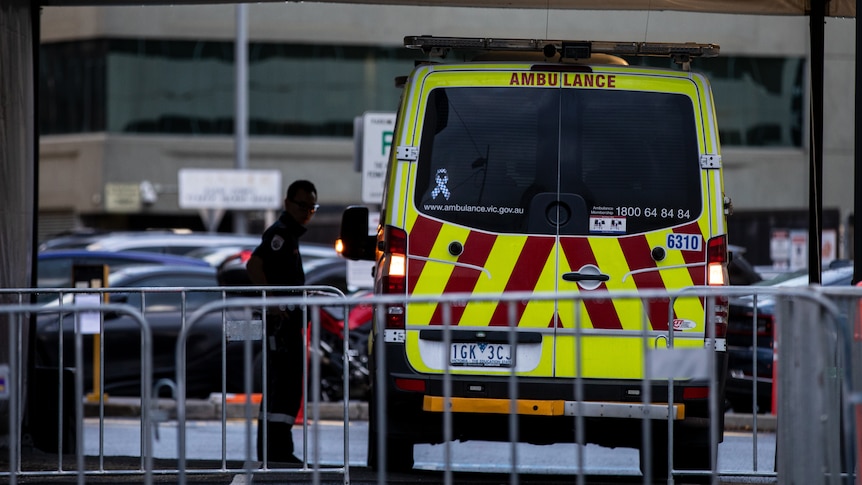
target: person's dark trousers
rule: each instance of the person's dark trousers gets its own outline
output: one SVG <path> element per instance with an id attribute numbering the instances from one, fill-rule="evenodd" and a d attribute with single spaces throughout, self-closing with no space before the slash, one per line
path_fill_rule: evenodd
<path id="1" fill-rule="evenodd" d="M 258 460 L 263 461 L 263 419 L 267 420 L 267 460 L 275 462 L 295 462 L 299 461 L 294 455 L 294 447 L 291 430 L 302 403 L 303 377 L 303 344 L 302 327 L 299 323 L 303 317 L 301 311 L 293 311 L 287 315 L 279 312 L 270 312 L 267 316 L 267 389 L 266 401 L 261 403 L 261 409 L 258 421 L 257 442 L 257 450 Z"/>

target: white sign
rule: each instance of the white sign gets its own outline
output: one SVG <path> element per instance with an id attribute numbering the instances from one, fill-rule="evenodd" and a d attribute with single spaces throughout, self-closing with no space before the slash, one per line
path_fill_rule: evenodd
<path id="1" fill-rule="evenodd" d="M 774 268 L 785 270 L 797 270 L 807 268 L 808 264 L 808 230 L 782 230 L 773 230 L 770 246 L 770 255 Z M 834 229 L 824 229 L 821 235 L 821 265 L 827 268 L 837 257 L 838 234 Z"/>
<path id="2" fill-rule="evenodd" d="M 783 229 L 779 230 L 777 229 L 772 231 L 770 243 L 770 257 L 773 269 L 785 271 L 789 269 L 790 263 L 790 255 L 791 253 L 789 231 Z"/>
<path id="3" fill-rule="evenodd" d="M 714 353 L 711 349 L 683 348 L 674 348 L 670 349 L 652 350 L 648 352 L 647 357 L 650 363 L 650 376 L 656 378 L 682 378 L 693 379 L 706 378 L 710 375 L 708 364 Z"/>
<path id="4" fill-rule="evenodd" d="M 375 263 L 374 261 L 360 260 L 356 261 L 352 260 L 347 260 L 347 274 L 348 288 L 351 292 L 360 289 L 373 289 L 374 285 L 374 280 L 372 273 Z"/>
<path id="5" fill-rule="evenodd" d="M 185 209 L 231 209 L 236 210 L 277 209 L 282 207 L 284 195 L 282 191 L 282 173 L 277 170 L 199 169 L 180 169 L 178 174 L 179 182 L 179 207 Z"/>
<path id="6" fill-rule="evenodd" d="M 395 122 L 396 117 L 395 113 L 363 113 L 361 140 L 362 148 L 359 152 L 361 156 L 362 186 L 362 201 L 366 203 L 381 204 L 382 200 L 384 183 L 390 150 L 393 139 Z"/>
<path id="7" fill-rule="evenodd" d="M 81 334 L 99 334 L 101 330 L 101 313 L 93 311 L 83 311 L 76 314 L 78 330 Z M 75 294 L 75 303 L 81 305 L 99 305 L 102 297 L 98 294 Z"/>

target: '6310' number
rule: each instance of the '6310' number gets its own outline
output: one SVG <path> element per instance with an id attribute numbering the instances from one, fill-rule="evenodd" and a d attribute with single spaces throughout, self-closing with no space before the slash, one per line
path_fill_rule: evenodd
<path id="1" fill-rule="evenodd" d="M 702 237 L 698 234 L 681 234 L 673 233 L 667 235 L 666 244 L 667 249 L 671 250 L 692 251 L 701 251 L 702 247 Z"/>

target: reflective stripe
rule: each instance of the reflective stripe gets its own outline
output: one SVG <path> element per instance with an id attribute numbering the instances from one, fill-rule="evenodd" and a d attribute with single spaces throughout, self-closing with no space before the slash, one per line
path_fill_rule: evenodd
<path id="1" fill-rule="evenodd" d="M 718 202 L 715 206 L 713 214 L 714 226 L 714 235 L 720 235 L 726 233 L 726 219 L 724 215 L 724 199 L 723 178 L 718 174 L 713 174 L 710 176 L 711 184 L 710 189 L 712 190 L 711 199 Z"/>
<path id="2" fill-rule="evenodd" d="M 449 401 L 449 409 L 453 412 L 478 413 L 508 414 L 511 410 L 511 400 L 505 399 L 467 398 L 452 397 Z M 565 409 L 565 400 L 544 401 L 538 400 L 526 400 L 520 399 L 516 401 L 518 415 L 524 415 L 563 416 Z M 444 412 L 443 397 L 425 395 L 423 405 L 423 410 L 433 412 Z"/>
<path id="3" fill-rule="evenodd" d="M 396 162 L 396 174 L 392 179 L 392 185 L 391 189 L 393 194 L 404 194 L 403 188 L 406 186 L 406 175 L 403 170 L 404 164 Z M 402 228 L 404 224 L 404 215 L 401 211 L 403 210 L 405 204 L 399 201 L 399 203 L 395 203 L 390 216 L 392 222 Z M 381 221 L 384 225 L 388 221 Z"/>
<path id="4" fill-rule="evenodd" d="M 565 416 L 603 417 L 622 418 L 646 418 L 667 420 L 669 415 L 667 404 L 655 404 L 608 402 L 582 402 L 558 400 L 516 400 L 517 415 Z M 467 413 L 498 414 L 509 414 L 511 410 L 511 401 L 506 399 L 465 398 L 453 397 L 448 400 L 450 412 Z M 444 397 L 435 396 L 424 396 L 423 410 L 429 412 L 443 412 Z M 682 420 L 685 416 L 685 404 L 674 404 L 673 409 L 670 414 L 674 420 Z"/>

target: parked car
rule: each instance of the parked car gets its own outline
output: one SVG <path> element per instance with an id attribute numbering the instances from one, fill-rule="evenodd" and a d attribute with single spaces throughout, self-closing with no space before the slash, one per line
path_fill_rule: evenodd
<path id="1" fill-rule="evenodd" d="M 306 276 L 306 285 L 332 286 L 346 293 L 352 292 L 347 283 L 347 261 L 339 256 L 323 257 L 307 257 L 306 252 L 307 246 L 301 246 L 300 251 L 302 255 L 304 271 Z M 248 286 L 252 285 L 246 270 L 246 264 L 251 254 L 251 250 L 244 250 L 227 257 L 217 268 L 217 273 L 220 284 L 227 286 Z"/>
<path id="2" fill-rule="evenodd" d="M 769 412 L 771 408 L 773 368 L 773 344 L 775 325 L 775 299 L 768 295 L 761 295 L 756 298 L 757 320 L 754 320 L 755 299 L 750 295 L 732 298 L 730 302 L 727 333 L 728 373 L 725 396 L 730 407 L 736 412 L 752 412 L 755 403 L 759 412 Z M 839 263 L 821 273 L 821 285 L 831 287 L 850 286 L 853 275 L 853 266 Z M 770 280 L 755 283 L 753 287 L 767 286 L 778 287 L 802 287 L 810 284 L 807 269 L 783 274 Z M 757 383 L 757 392 L 756 403 L 753 397 L 753 381 L 756 377 Z M 756 346 L 754 342 L 753 330 L 756 334 Z M 756 355 L 756 373 L 753 360 Z"/>
<path id="3" fill-rule="evenodd" d="M 83 228 L 60 233 L 40 242 L 38 249 L 39 251 L 61 249 L 84 249 L 89 245 L 107 237 L 127 236 L 131 236 L 143 234 L 178 234 L 189 233 L 189 230 L 171 229 L 155 229 L 143 231 L 112 231 L 99 229 Z"/>
<path id="4" fill-rule="evenodd" d="M 175 380 L 177 338 L 184 323 L 183 302 L 187 316 L 204 304 L 226 297 L 241 296 L 233 292 L 225 294 L 215 289 L 219 284 L 216 277 L 217 269 L 205 264 L 201 266 L 142 266 L 125 268 L 112 272 L 109 277 L 109 287 L 115 288 L 186 287 L 186 292 L 148 292 L 143 295 L 140 291 L 116 292 L 110 295 L 110 302 L 127 304 L 142 311 L 152 331 L 153 367 L 153 383 L 163 378 Z M 222 345 L 226 340 L 226 392 L 244 393 L 244 342 L 224 338 L 222 311 L 207 314 L 192 329 L 188 338 L 186 362 L 186 396 L 203 398 L 221 392 Z M 139 396 L 141 383 L 140 340 L 141 331 L 137 321 L 127 314 L 106 312 L 104 316 L 104 392 L 109 395 L 126 396 Z M 62 321 L 63 335 L 63 367 L 75 367 L 74 315 L 62 312 L 60 299 L 45 304 L 57 308 L 57 312 L 40 313 L 37 318 L 35 353 L 37 366 L 55 368 L 59 365 L 59 343 L 58 330 Z M 343 308 L 321 308 L 321 325 L 324 332 L 335 333 L 329 338 L 321 338 L 321 346 L 324 354 L 321 389 L 324 399 L 337 399 L 341 376 L 339 339 L 343 316 Z M 352 398 L 362 397 L 368 388 L 353 378 L 367 379 L 367 338 L 372 313 L 366 308 L 358 307 L 350 310 L 351 349 L 360 349 L 350 356 L 357 360 L 351 368 Z M 84 338 L 84 386 L 88 392 L 93 389 L 92 370 L 92 338 Z M 243 309 L 228 309 L 224 317 L 229 321 L 249 321 L 259 319 L 256 312 Z M 254 391 L 260 392 L 259 376 L 261 371 L 260 341 L 253 341 Z M 61 304 L 71 304 L 74 296 L 66 293 Z M 313 281 L 315 272 L 311 271 Z"/>
<path id="5" fill-rule="evenodd" d="M 332 258 L 319 258 L 304 264 L 304 269 L 306 273 L 306 284 L 311 285 L 332 286 L 339 289 L 345 294 L 352 293 L 355 289 L 348 286 L 347 279 L 347 260 L 338 257 Z"/>
<path id="6" fill-rule="evenodd" d="M 244 252 L 250 253 L 257 245 L 252 244 L 247 245 L 233 245 L 206 247 L 198 248 L 187 253 L 187 257 L 192 257 L 204 260 L 213 267 L 217 267 L 227 259 L 234 256 L 239 253 Z"/>
<path id="7" fill-rule="evenodd" d="M 173 255 L 144 252 L 118 252 L 90 251 L 79 249 L 58 249 L 39 251 L 37 265 L 37 288 L 70 288 L 74 286 L 72 280 L 72 268 L 76 265 L 107 265 L 109 272 L 132 266 L 168 265 L 173 266 L 207 266 L 206 262 L 193 258 Z M 46 302 L 58 296 L 50 293 L 42 293 L 36 299 L 40 302 Z"/>
<path id="8" fill-rule="evenodd" d="M 142 309 L 152 332 L 153 366 L 153 382 L 163 378 L 175 380 L 175 355 L 177 337 L 184 323 L 182 307 L 183 295 L 179 292 L 139 293 L 141 292 L 111 293 L 111 303 L 124 303 Z M 141 330 L 137 322 L 129 315 L 109 312 L 104 314 L 104 387 L 103 391 L 109 395 L 140 396 L 141 377 Z M 201 266 L 160 265 L 123 268 L 110 274 L 109 287 L 116 288 L 189 287 L 185 295 L 186 316 L 205 303 L 222 298 L 219 291 L 195 291 L 194 288 L 217 287 L 216 270 L 209 265 Z M 223 337 L 221 312 L 206 315 L 202 321 L 194 326 L 189 336 L 187 350 L 187 397 L 207 397 L 211 392 L 221 392 L 221 361 Z M 62 311 L 59 300 L 46 304 L 57 307 L 58 311 L 38 314 L 35 347 L 37 365 L 54 368 L 59 364 L 59 330 L 61 323 L 64 343 L 63 362 L 64 367 L 74 367 L 74 315 Z M 243 392 L 243 341 L 229 342 L 227 346 L 227 392 Z M 86 390 L 92 390 L 92 338 L 84 338 L 84 363 L 83 376 Z M 229 320 L 249 319 L 243 310 L 231 310 L 227 316 Z M 62 303 L 71 303 L 71 294 Z M 259 340 L 254 350 L 259 352 Z"/>
<path id="9" fill-rule="evenodd" d="M 258 244 L 260 240 L 259 238 L 255 244 L 231 245 L 204 247 L 190 251 L 186 256 L 202 259 L 206 261 L 213 266 L 217 267 L 226 260 L 244 251 L 248 251 L 248 255 Z M 323 258 L 336 258 L 338 255 L 333 246 L 316 243 L 308 243 L 302 242 L 300 245 L 300 251 L 304 263 L 308 263 L 313 260 Z"/>
<path id="10" fill-rule="evenodd" d="M 134 234 L 121 234 L 105 236 L 86 246 L 87 250 L 118 251 L 140 251 L 184 255 L 199 248 L 210 247 L 237 246 L 241 247 L 256 246 L 260 240 L 260 236 L 218 233 L 173 233 L 145 232 Z"/>
<path id="11" fill-rule="evenodd" d="M 728 250 L 730 257 L 729 262 L 727 267 L 729 276 L 730 285 L 750 285 L 762 281 L 763 277 L 745 257 L 744 254 L 746 252 L 745 248 L 735 245 L 728 245 Z"/>

